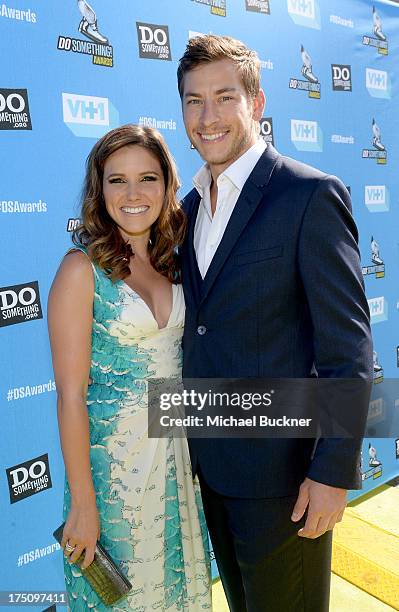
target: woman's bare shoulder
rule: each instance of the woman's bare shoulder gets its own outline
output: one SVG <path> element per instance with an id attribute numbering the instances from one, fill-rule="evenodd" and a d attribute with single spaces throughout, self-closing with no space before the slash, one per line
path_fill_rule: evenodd
<path id="1" fill-rule="evenodd" d="M 78 249 L 74 249 L 67 252 L 63 258 L 57 272 L 54 280 L 52 289 L 61 286 L 70 290 L 77 290 L 82 293 L 86 288 L 89 293 L 92 293 L 94 289 L 93 266 L 87 254 Z"/>

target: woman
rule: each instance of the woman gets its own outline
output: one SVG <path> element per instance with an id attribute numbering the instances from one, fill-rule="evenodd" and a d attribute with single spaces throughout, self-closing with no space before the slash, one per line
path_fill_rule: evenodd
<path id="1" fill-rule="evenodd" d="M 193 484 L 186 439 L 149 439 L 147 435 L 147 408 L 145 380 L 152 377 L 175 377 L 180 375 L 184 304 L 175 252 L 184 235 L 185 219 L 176 199 L 178 181 L 174 163 L 160 134 L 152 129 L 127 124 L 110 132 L 97 142 L 88 158 L 80 226 L 74 236 L 75 249 L 64 258 L 51 289 L 48 312 L 50 336 L 58 397 L 58 413 L 61 442 L 66 469 L 65 518 L 62 546 L 71 563 L 65 560 L 65 576 L 71 610 L 79 611 L 107 609 L 73 563 L 85 550 L 84 569 L 91 563 L 97 538 L 127 576 L 134 587 L 127 598 L 114 606 L 113 610 L 171 610 L 210 610 L 210 580 L 206 530 L 197 482 Z"/>

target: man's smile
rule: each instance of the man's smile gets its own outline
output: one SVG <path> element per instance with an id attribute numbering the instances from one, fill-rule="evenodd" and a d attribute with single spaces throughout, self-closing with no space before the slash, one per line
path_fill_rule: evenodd
<path id="1" fill-rule="evenodd" d="M 198 133 L 198 134 L 202 140 L 206 142 L 218 142 L 223 139 L 226 134 L 228 134 L 228 131 L 223 131 L 225 132 L 220 132 L 212 134 L 207 134 L 199 132 Z"/>

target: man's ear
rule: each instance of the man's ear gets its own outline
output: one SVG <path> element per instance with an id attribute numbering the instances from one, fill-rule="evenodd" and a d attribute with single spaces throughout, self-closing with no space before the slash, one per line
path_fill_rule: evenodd
<path id="1" fill-rule="evenodd" d="M 253 100 L 253 112 L 252 116 L 255 121 L 260 121 L 261 117 L 262 118 L 266 102 L 264 91 L 261 88 L 258 93 L 254 99 Z"/>

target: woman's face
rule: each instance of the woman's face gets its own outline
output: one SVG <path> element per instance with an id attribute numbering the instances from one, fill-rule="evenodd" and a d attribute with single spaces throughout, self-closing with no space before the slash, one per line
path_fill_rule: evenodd
<path id="1" fill-rule="evenodd" d="M 107 211 L 125 237 L 149 233 L 152 225 L 158 219 L 163 205 L 165 194 L 165 184 L 160 163 L 152 152 L 140 145 L 129 145 L 121 148 L 109 156 L 104 164 L 103 189 L 103 194 Z"/>

